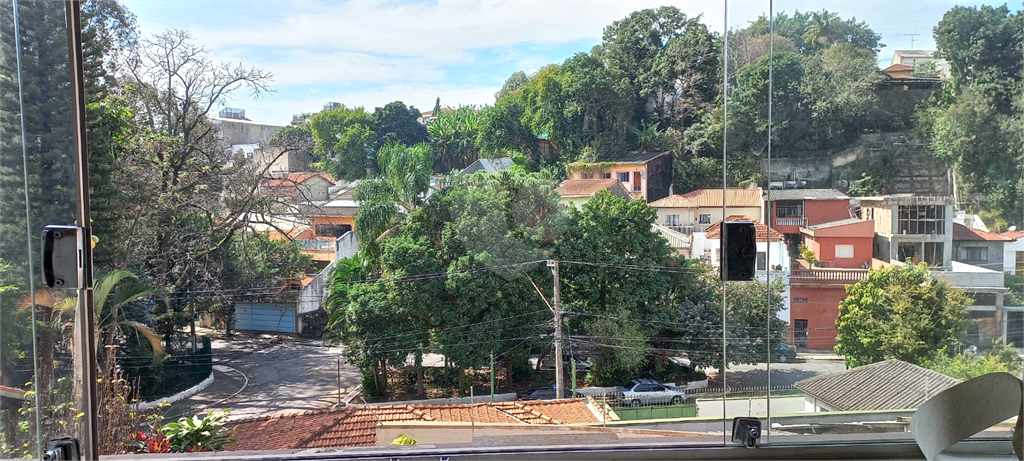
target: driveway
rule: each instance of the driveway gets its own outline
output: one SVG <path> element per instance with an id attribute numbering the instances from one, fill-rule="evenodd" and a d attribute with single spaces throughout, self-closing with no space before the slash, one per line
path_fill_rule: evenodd
<path id="1" fill-rule="evenodd" d="M 165 410 L 166 417 L 176 417 L 182 414 L 203 414 L 213 409 L 231 409 L 231 419 L 266 415 L 282 411 L 305 411 L 330 407 L 360 383 L 361 377 L 357 368 L 342 363 L 339 371 L 340 347 L 324 347 L 320 342 L 273 335 L 249 334 L 237 334 L 231 338 L 220 337 L 212 339 L 215 382 L 196 395 L 175 404 Z"/>
<path id="2" fill-rule="evenodd" d="M 845 362 L 841 359 L 831 358 L 822 358 L 813 356 L 805 358 L 798 356 L 798 360 L 787 363 L 771 363 L 771 384 L 772 388 L 791 386 L 798 381 L 824 374 L 841 372 L 846 370 Z M 732 365 L 727 368 L 726 378 L 730 388 L 762 387 L 768 385 L 768 371 L 765 363 L 753 365 Z M 711 368 L 706 371 L 713 382 L 712 387 L 721 387 L 721 381 L 717 369 Z"/>

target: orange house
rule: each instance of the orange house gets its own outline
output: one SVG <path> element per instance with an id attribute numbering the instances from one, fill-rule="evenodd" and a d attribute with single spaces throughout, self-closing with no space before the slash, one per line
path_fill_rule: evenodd
<path id="1" fill-rule="evenodd" d="M 838 304 L 847 297 L 846 286 L 866 278 L 873 261 L 872 257 L 874 230 L 874 222 L 852 218 L 801 228 L 805 244 L 824 267 L 794 267 L 790 275 L 791 294 L 790 299 L 791 339 L 798 348 L 829 350 L 836 346 L 836 334 L 835 323 L 838 317 Z"/>
<path id="2" fill-rule="evenodd" d="M 616 179 L 632 194 L 633 198 L 640 198 L 649 203 L 670 195 L 673 175 L 672 156 L 671 151 L 655 152 L 629 153 L 621 156 L 614 161 L 604 162 L 574 162 L 568 165 L 568 179 Z"/>

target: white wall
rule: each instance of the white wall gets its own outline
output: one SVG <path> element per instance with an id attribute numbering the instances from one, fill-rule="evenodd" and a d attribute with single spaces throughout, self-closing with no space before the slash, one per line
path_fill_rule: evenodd
<path id="1" fill-rule="evenodd" d="M 1014 274 L 1016 269 L 1015 265 L 1018 251 L 1024 251 L 1024 237 L 1011 242 L 1005 242 L 1004 246 L 1003 263 L 1003 272 L 1009 274 Z"/>

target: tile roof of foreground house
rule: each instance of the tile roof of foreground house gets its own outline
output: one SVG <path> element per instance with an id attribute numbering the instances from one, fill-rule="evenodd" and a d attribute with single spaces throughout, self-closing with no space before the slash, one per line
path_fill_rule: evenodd
<path id="1" fill-rule="evenodd" d="M 282 414 L 231 421 L 227 425 L 234 428 L 238 443 L 227 446 L 229 450 L 271 450 L 338 447 L 371 446 L 376 445 L 376 428 L 378 424 L 416 422 L 444 424 L 449 423 L 471 423 L 521 425 L 595 424 L 601 421 L 582 398 L 556 401 L 507 402 L 465 404 L 409 404 L 352 406 L 335 409 Z"/>
<path id="2" fill-rule="evenodd" d="M 843 200 L 851 198 L 840 191 L 833 189 L 785 189 L 783 190 L 772 190 L 764 192 L 767 199 L 770 194 L 771 201 L 794 200 Z"/>
<path id="3" fill-rule="evenodd" d="M 739 215 L 731 215 L 726 218 L 727 222 L 746 221 L 751 221 L 755 224 L 756 238 L 758 242 L 767 242 L 769 234 L 771 237 L 771 241 L 781 241 L 785 239 L 782 234 L 760 222 L 748 217 Z M 706 239 L 721 239 L 721 220 L 707 228 L 705 236 Z"/>
<path id="4" fill-rule="evenodd" d="M 614 178 L 606 179 L 568 179 L 562 182 L 554 191 L 561 197 L 587 197 L 592 196 L 601 190 L 609 190 L 616 189 L 613 193 L 617 192 L 621 196 L 623 192 L 628 195 L 628 191 L 624 188 L 618 180 Z"/>
<path id="5" fill-rule="evenodd" d="M 840 411 L 857 411 L 915 409 L 932 396 L 961 382 L 960 380 L 899 360 L 891 359 L 836 373 L 822 375 L 796 382 L 795 387 L 812 397 Z"/>

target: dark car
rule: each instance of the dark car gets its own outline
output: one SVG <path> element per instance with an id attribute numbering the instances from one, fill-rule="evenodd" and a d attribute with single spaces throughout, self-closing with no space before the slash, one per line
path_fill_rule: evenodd
<path id="1" fill-rule="evenodd" d="M 525 396 L 519 399 L 528 401 L 535 400 L 554 400 L 557 394 L 555 388 L 551 387 L 552 388 L 543 388 L 536 390 Z M 572 391 L 571 389 L 564 389 L 563 398 L 573 398 Z"/>
<path id="2" fill-rule="evenodd" d="M 796 360 L 797 355 L 795 347 L 791 345 L 784 344 L 780 344 L 774 351 L 772 357 L 775 362 L 784 363 L 790 362 Z"/>

